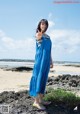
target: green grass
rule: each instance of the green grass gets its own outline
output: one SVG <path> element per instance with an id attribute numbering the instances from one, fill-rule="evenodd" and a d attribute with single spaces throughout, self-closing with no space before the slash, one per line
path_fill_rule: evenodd
<path id="1" fill-rule="evenodd" d="M 55 89 L 55 90 L 49 87 L 47 90 L 47 94 L 45 94 L 44 100 L 51 101 L 52 101 L 56 103 L 62 103 L 67 105 L 68 106 L 72 107 L 77 106 L 80 102 L 80 97 L 75 95 L 75 94 L 71 92 L 67 92 L 66 90 L 60 89 Z"/>

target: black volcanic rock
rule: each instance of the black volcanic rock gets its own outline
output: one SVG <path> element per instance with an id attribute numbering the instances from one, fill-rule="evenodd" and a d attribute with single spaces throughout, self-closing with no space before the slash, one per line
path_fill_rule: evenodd
<path id="1" fill-rule="evenodd" d="M 28 91 L 27 92 L 26 90 L 17 92 L 11 91 L 9 92 L 5 91 L 1 93 L 0 94 L 0 105 L 5 105 L 3 104 L 8 105 L 9 105 L 9 114 L 79 114 L 79 110 L 77 111 L 76 112 L 69 109 L 64 105 L 60 103 L 61 104 L 55 104 L 57 103 L 53 102 L 48 106 L 44 106 L 46 107 L 46 111 L 40 111 L 36 108 L 32 106 L 32 105 L 34 101 L 34 100 L 33 98 L 29 96 Z M 80 108 L 79 106 L 78 109 Z"/>
<path id="2" fill-rule="evenodd" d="M 10 71 L 8 70 L 15 71 L 30 71 L 34 69 L 30 67 L 25 67 L 21 66 L 23 67 L 19 67 L 9 68 L 3 68 L 3 70 Z"/>
<path id="3" fill-rule="evenodd" d="M 53 77 L 49 77 L 47 82 L 47 86 L 50 86 L 58 88 L 63 88 L 68 90 L 69 88 L 69 90 L 73 88 L 75 90 L 80 90 L 80 75 L 74 75 L 67 74 L 63 75 L 59 75 L 58 77 L 54 77 L 53 75 Z"/>

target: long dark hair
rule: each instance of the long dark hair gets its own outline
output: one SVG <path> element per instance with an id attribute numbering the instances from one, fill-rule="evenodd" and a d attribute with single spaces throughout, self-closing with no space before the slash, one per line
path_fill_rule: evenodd
<path id="1" fill-rule="evenodd" d="M 36 34 L 39 30 L 41 33 L 41 30 L 40 26 L 43 21 L 46 25 L 46 27 L 44 31 L 45 33 L 49 25 L 47 20 L 45 19 L 41 19 L 41 20 L 38 24 L 36 31 Z"/>

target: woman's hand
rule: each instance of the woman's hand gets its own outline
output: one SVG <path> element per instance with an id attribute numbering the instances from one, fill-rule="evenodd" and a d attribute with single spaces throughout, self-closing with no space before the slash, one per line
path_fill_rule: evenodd
<path id="1" fill-rule="evenodd" d="M 50 66 L 50 68 L 53 68 L 53 63 L 51 63 Z"/>
<path id="2" fill-rule="evenodd" d="M 37 34 L 36 32 L 36 37 L 38 40 L 41 39 L 43 32 L 42 34 L 42 30 L 40 33 L 39 29 Z"/>
<path id="3" fill-rule="evenodd" d="M 53 68 L 53 64 L 52 55 L 51 53 L 50 60 L 50 68 Z"/>

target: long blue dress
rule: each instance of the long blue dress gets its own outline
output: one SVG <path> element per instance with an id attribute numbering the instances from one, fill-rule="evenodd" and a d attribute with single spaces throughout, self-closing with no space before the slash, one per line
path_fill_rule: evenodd
<path id="1" fill-rule="evenodd" d="M 50 36 L 46 35 L 43 34 L 41 39 L 39 40 L 36 39 L 36 48 L 35 61 L 33 69 L 32 76 L 30 82 L 29 91 L 29 95 L 32 96 L 36 97 L 39 93 L 44 94 L 45 92 L 46 83 L 48 78 L 48 74 L 50 69 L 50 62 L 51 52 L 52 42 L 50 38 Z"/>

